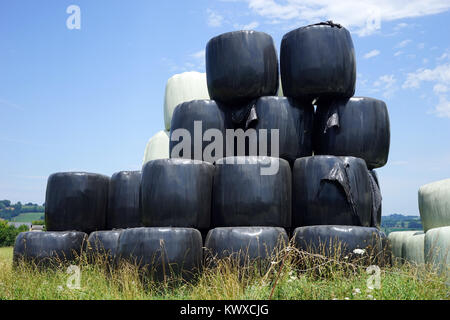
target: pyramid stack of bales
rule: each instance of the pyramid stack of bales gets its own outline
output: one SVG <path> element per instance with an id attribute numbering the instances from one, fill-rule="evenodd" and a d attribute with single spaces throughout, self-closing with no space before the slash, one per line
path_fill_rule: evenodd
<path id="1" fill-rule="evenodd" d="M 145 154 L 142 172 L 118 172 L 110 178 L 100 175 L 84 173 L 58 173 L 49 177 L 47 189 L 46 224 L 48 232 L 41 235 L 22 235 L 17 239 L 15 255 L 39 258 L 37 254 L 24 251 L 21 247 L 25 239 L 46 252 L 61 251 L 49 242 L 40 242 L 36 237 L 57 237 L 69 230 L 77 230 L 82 240 L 90 233 L 89 248 L 99 248 L 90 242 L 102 243 L 114 257 L 114 261 L 127 260 L 146 266 L 156 280 L 165 277 L 168 264 L 175 273 L 187 278 L 199 270 L 205 258 L 236 254 L 243 260 L 266 259 L 277 249 L 286 244 L 291 234 L 296 247 L 315 251 L 324 243 L 332 248 L 338 243 L 344 247 L 343 255 L 358 249 L 373 249 L 379 253 L 385 240 L 379 229 L 381 217 L 381 195 L 375 169 L 385 165 L 388 157 L 390 137 L 388 112 L 384 102 L 373 98 L 355 97 L 356 61 L 350 33 L 340 25 L 326 22 L 293 30 L 283 37 L 280 54 L 280 69 L 273 38 L 265 33 L 253 31 L 239 31 L 222 34 L 210 40 L 206 47 L 206 74 L 186 73 L 172 77 L 167 83 L 165 102 L 165 128 L 149 141 Z M 235 136 L 212 151 L 210 143 L 217 134 L 227 137 L 228 130 L 246 132 L 253 128 L 257 133 L 240 143 Z M 272 173 L 262 174 L 267 168 L 277 168 Z M 190 133 L 188 140 L 180 133 Z M 72 249 L 79 242 L 71 242 Z M 202 247 L 206 247 L 204 258 Z"/>

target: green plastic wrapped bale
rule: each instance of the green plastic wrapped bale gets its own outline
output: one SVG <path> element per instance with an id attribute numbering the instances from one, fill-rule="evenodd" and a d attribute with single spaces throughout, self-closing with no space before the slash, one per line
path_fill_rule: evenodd
<path id="1" fill-rule="evenodd" d="M 177 74 L 171 77 L 168 81 L 166 85 L 164 107 L 164 111 L 165 129 L 169 131 L 171 128 L 171 121 L 174 110 L 179 104 L 193 100 L 209 99 L 209 96 L 206 79 L 206 73 L 192 72 L 184 72 L 186 73 Z"/>
<path id="2" fill-rule="evenodd" d="M 169 151 L 170 131 L 160 131 L 152 137 L 148 142 L 144 154 L 143 165 L 145 165 L 148 161 L 160 159 L 169 159 Z"/>
<path id="3" fill-rule="evenodd" d="M 402 251 L 403 245 L 407 240 L 410 236 L 411 237 L 418 232 L 416 231 L 399 231 L 395 232 L 391 232 L 388 237 L 389 240 L 391 244 L 392 253 L 393 257 L 393 260 L 400 261 L 402 261 L 403 257 L 402 256 Z"/>
<path id="4" fill-rule="evenodd" d="M 435 228 L 430 230 L 426 232 L 425 237 L 424 250 L 425 258 L 425 262 L 433 265 L 441 272 L 446 272 L 447 276 L 447 280 L 450 280 L 450 226 L 445 227 Z"/>
<path id="5" fill-rule="evenodd" d="M 424 264 L 424 250 L 425 232 L 419 231 L 412 235 L 405 238 L 405 240 L 402 245 L 402 259 L 409 262 L 413 264 L 419 265 Z"/>
<path id="6" fill-rule="evenodd" d="M 425 232 L 431 229 L 436 228 L 450 226 L 450 179 L 446 179 L 422 186 L 419 190 L 419 206 L 422 223 Z"/>

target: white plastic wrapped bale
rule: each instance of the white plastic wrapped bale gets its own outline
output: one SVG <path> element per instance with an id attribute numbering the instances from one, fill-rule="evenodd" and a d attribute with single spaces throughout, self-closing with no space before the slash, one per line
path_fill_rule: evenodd
<path id="1" fill-rule="evenodd" d="M 388 237 L 389 240 L 391 245 L 392 252 L 393 258 L 398 261 L 401 261 L 403 257 L 402 256 L 402 251 L 403 245 L 407 240 L 410 236 L 411 237 L 419 231 L 398 231 L 396 232 L 391 232 Z"/>
<path id="2" fill-rule="evenodd" d="M 450 226 L 450 179 L 446 179 L 428 184 L 423 186 L 419 189 L 419 208 L 422 222 L 425 232 L 431 229 L 436 228 Z"/>
<path id="3" fill-rule="evenodd" d="M 411 235 L 406 237 L 402 245 L 402 258 L 407 261 L 413 264 L 419 265 L 424 264 L 424 250 L 425 232 L 419 231 Z"/>
<path id="4" fill-rule="evenodd" d="M 207 86 L 206 77 L 206 73 L 192 72 L 184 72 L 186 73 L 177 74 L 171 77 L 168 81 L 166 85 L 164 107 L 164 112 L 165 128 L 169 131 L 171 127 L 171 121 L 173 112 L 177 105 L 184 102 L 195 100 L 210 99 Z"/>
<path id="5" fill-rule="evenodd" d="M 434 265 L 439 271 L 443 272 L 447 272 L 447 279 L 450 280 L 450 226 L 445 227 L 435 228 L 430 230 L 426 232 L 425 237 L 424 250 L 425 258 L 425 262 Z"/>
<path id="6" fill-rule="evenodd" d="M 145 151 L 144 155 L 143 164 L 144 165 L 149 161 L 159 159 L 169 159 L 169 151 L 170 131 L 160 131 L 152 137 L 148 142 Z"/>

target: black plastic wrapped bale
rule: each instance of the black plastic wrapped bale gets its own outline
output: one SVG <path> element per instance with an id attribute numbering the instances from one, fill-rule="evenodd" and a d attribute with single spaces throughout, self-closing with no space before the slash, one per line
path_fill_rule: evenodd
<path id="1" fill-rule="evenodd" d="M 322 23 L 298 28 L 284 35 L 281 43 L 280 56 L 280 68 L 283 92 L 284 96 L 311 100 L 324 97 L 350 97 L 354 95 L 356 78 L 356 63 L 354 47 L 350 34 L 347 29 L 333 23 Z"/>
<path id="2" fill-rule="evenodd" d="M 217 227 L 252 226 L 291 227 L 291 170 L 287 160 L 269 157 L 230 157 L 217 160 L 213 187 L 212 226 Z"/>
<path id="3" fill-rule="evenodd" d="M 118 240 L 122 230 L 113 230 L 111 231 L 97 231 L 90 234 L 88 240 L 88 244 L 87 249 L 88 257 L 91 262 L 104 261 L 110 263 L 114 263 L 116 257 L 118 244 Z"/>
<path id="4" fill-rule="evenodd" d="M 137 227 L 141 226 L 140 197 L 141 171 L 122 171 L 112 175 L 109 186 L 109 197 L 106 221 L 106 230 Z"/>
<path id="5" fill-rule="evenodd" d="M 134 228 L 125 230 L 119 236 L 118 255 L 118 259 L 134 264 L 140 267 L 144 275 L 154 280 L 162 281 L 173 277 L 176 278 L 181 277 L 187 280 L 191 279 L 195 274 L 199 272 L 202 264 L 203 255 L 202 250 L 202 238 L 200 233 L 197 229 L 183 228 Z"/>
<path id="6" fill-rule="evenodd" d="M 354 256 L 370 256 L 374 257 L 378 256 L 382 249 L 382 236 L 379 230 L 375 228 L 369 227 L 330 225 L 324 225 L 322 226 L 312 226 L 302 227 L 295 229 L 293 238 L 294 244 L 298 249 L 312 253 L 333 257 L 344 257 L 349 255 Z"/>
<path id="7" fill-rule="evenodd" d="M 210 98 L 226 104 L 233 105 L 237 103 L 244 103 L 263 96 L 276 95 L 278 88 L 278 62 L 277 55 L 273 40 L 271 36 L 265 33 L 253 31 L 236 31 L 223 34 L 213 38 L 207 43 L 206 50 L 206 66 L 207 82 Z"/>
<path id="8" fill-rule="evenodd" d="M 142 176 L 142 221 L 145 227 L 191 227 L 201 229 L 210 228 L 212 187 L 214 171 L 214 166 L 210 163 L 196 160 L 180 159 L 162 159 L 150 161 L 144 166 Z"/>
<path id="9" fill-rule="evenodd" d="M 102 175 L 90 173 L 76 172 L 68 172 L 66 173 L 56 173 L 51 175 L 48 180 L 46 193 L 45 220 L 46 227 L 48 231 L 58 231 L 73 230 L 82 231 L 88 233 L 98 230 L 104 230 L 105 228 L 108 197 L 109 181 L 109 177 Z"/>
<path id="10" fill-rule="evenodd" d="M 14 265 L 17 266 L 19 262 L 32 263 L 39 267 L 57 267 L 61 265 L 65 265 L 76 262 L 80 256 L 82 252 L 86 247 L 88 237 L 86 233 L 82 232 L 68 231 L 62 232 L 22 232 L 17 236 L 14 247 L 13 258 Z"/>
<path id="11" fill-rule="evenodd" d="M 225 137 L 226 129 L 226 119 L 225 114 L 221 107 L 213 100 L 194 100 L 177 105 L 172 116 L 171 129 L 170 152 L 170 158 L 182 158 L 208 161 L 212 163 L 216 160 L 225 156 L 225 144 L 222 137 Z M 187 138 L 173 133 L 176 129 L 184 129 L 189 133 L 189 137 L 188 141 L 182 141 Z M 216 145 L 218 137 L 222 145 Z M 203 137 L 209 139 L 209 141 L 203 141 Z M 175 133 L 181 134 L 180 130 Z M 187 155 L 184 151 L 188 151 Z M 204 158 L 204 150 L 206 156 Z"/>
<path id="12" fill-rule="evenodd" d="M 355 97 L 350 99 L 344 99 L 334 100 L 330 102 L 319 103 L 315 115 L 314 140 L 314 150 L 315 154 L 333 155 L 340 156 L 352 156 L 361 158 L 365 160 L 369 169 L 379 168 L 385 165 L 388 159 L 390 143 L 390 125 L 388 111 L 386 105 L 383 101 L 371 98 L 361 97 Z"/>
<path id="13" fill-rule="evenodd" d="M 247 266 L 255 261 L 259 262 L 268 261 L 287 245 L 289 241 L 285 229 L 277 227 L 227 227 L 223 228 L 218 228 L 210 230 L 205 241 L 205 257 L 208 265 L 215 265 L 218 259 L 231 258 L 233 262 L 237 262 L 241 266 Z"/>
<path id="14" fill-rule="evenodd" d="M 312 155 L 312 144 L 313 122 L 314 109 L 313 105 L 301 103 L 290 98 L 270 96 L 271 97 L 262 97 L 256 101 L 256 111 L 258 118 L 253 127 L 257 130 L 258 143 L 258 147 L 261 141 L 267 141 L 267 154 L 261 154 L 261 147 L 257 155 L 265 155 L 279 157 L 284 159 L 292 163 L 298 158 Z M 272 143 L 272 138 L 271 130 L 279 129 L 279 139 L 273 142 L 279 144 L 278 154 L 274 153 L 271 147 Z M 267 130 L 267 132 L 259 131 L 263 129 Z"/>
<path id="15" fill-rule="evenodd" d="M 373 208 L 372 187 L 366 165 L 362 159 L 351 157 L 319 156 L 315 156 L 297 159 L 294 164 L 293 175 L 293 196 L 292 223 L 294 227 L 318 225 L 350 225 L 370 227 L 372 223 Z"/>
<path id="16" fill-rule="evenodd" d="M 380 229 L 381 225 L 382 211 L 382 197 L 377 174 L 375 170 L 369 170 L 369 176 L 371 183 L 372 190 L 373 206 L 372 225 L 370 226 L 379 228 Z"/>

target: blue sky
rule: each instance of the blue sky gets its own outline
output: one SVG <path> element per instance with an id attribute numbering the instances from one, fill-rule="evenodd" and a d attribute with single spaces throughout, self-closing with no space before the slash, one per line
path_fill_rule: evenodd
<path id="1" fill-rule="evenodd" d="M 450 0 L 434 0 L 427 1 L 297 0 L 278 1 L 268 0 L 178 1 L 48 0 L 40 1 L 6 0 L 0 2 L 0 198 L 26 202 L 44 202 L 47 176 L 54 172 L 80 170 L 110 175 L 117 171 L 139 169 L 147 140 L 163 127 L 163 99 L 166 80 L 173 74 L 191 70 L 204 71 L 204 48 L 209 38 L 224 32 L 241 29 L 252 29 L 269 33 L 273 37 L 278 51 L 282 35 L 296 27 L 329 19 L 344 25 L 352 32 L 356 53 L 358 74 L 356 95 L 382 99 L 388 104 L 391 122 L 391 150 L 388 164 L 379 170 L 383 197 L 384 214 L 399 213 L 418 215 L 417 188 L 426 183 L 450 177 L 450 18 Z M 66 28 L 67 7 L 74 4 L 81 8 L 81 30 L 70 30 Z"/>

